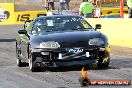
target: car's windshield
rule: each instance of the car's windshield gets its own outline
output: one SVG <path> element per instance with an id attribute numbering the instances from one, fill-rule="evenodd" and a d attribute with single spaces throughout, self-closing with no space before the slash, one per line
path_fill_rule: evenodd
<path id="1" fill-rule="evenodd" d="M 34 27 L 37 27 L 37 29 L 34 29 L 40 31 L 38 33 L 44 32 L 59 31 L 74 30 L 86 30 L 93 29 L 91 25 L 82 18 L 77 16 L 69 16 L 65 17 L 64 16 L 60 17 L 50 17 L 42 18 L 36 21 L 34 25 Z"/>

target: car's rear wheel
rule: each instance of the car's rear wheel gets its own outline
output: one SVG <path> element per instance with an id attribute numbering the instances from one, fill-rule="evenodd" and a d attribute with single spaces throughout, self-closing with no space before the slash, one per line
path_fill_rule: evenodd
<path id="1" fill-rule="evenodd" d="M 16 43 L 16 54 L 17 62 L 17 66 L 20 67 L 24 66 L 24 64 L 21 59 L 20 56 L 20 50 L 18 49 L 18 45 Z"/>
<path id="2" fill-rule="evenodd" d="M 17 59 L 17 65 L 18 67 L 22 67 L 23 66 L 23 62 L 18 58 Z"/>

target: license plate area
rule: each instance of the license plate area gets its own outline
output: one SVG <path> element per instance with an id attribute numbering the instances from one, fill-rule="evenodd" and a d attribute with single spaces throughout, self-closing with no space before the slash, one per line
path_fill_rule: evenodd
<path id="1" fill-rule="evenodd" d="M 69 53 L 82 53 L 84 50 L 81 48 L 70 48 L 65 50 Z"/>

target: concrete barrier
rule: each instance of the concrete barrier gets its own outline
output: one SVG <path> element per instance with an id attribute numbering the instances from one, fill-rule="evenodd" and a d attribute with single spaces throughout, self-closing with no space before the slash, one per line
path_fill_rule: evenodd
<path id="1" fill-rule="evenodd" d="M 24 12 L 20 11 L 22 12 L 13 12 L 15 13 L 14 16 L 14 24 L 24 24 L 25 20 L 32 20 L 36 18 L 37 17 L 41 16 L 45 16 L 46 15 L 46 11 L 22 11 Z"/>
<path id="2" fill-rule="evenodd" d="M 43 16 L 46 15 L 46 11 L 45 10 L 35 11 L 27 11 L 15 12 L 14 9 L 14 4 L 12 3 L 0 3 L 0 25 L 4 25 L 17 24 L 24 24 L 24 21 L 29 20 L 31 20 L 39 16 Z"/>
<path id="3" fill-rule="evenodd" d="M 93 27 L 96 25 L 94 24 L 100 24 L 102 25 L 102 29 L 98 30 L 99 31 L 100 31 L 106 35 L 108 37 L 110 45 L 120 46 L 123 47 L 127 47 L 132 48 L 132 19 L 124 19 L 118 18 L 120 19 L 116 18 L 118 19 L 105 19 L 101 18 L 103 19 L 99 18 L 101 19 L 85 19 L 89 22 L 90 22 Z"/>

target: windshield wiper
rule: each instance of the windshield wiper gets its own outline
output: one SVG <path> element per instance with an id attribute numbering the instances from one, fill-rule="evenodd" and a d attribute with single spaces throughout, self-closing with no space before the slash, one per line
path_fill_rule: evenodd
<path id="1" fill-rule="evenodd" d="M 49 32 L 60 31 L 59 29 L 55 29 L 51 30 L 50 28 L 50 30 L 46 30 L 44 31 Z"/>
<path id="2" fill-rule="evenodd" d="M 89 29 L 93 29 L 91 28 L 74 28 L 70 30 L 79 30 L 82 29 L 80 30 Z"/>

